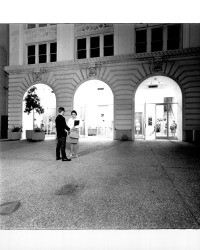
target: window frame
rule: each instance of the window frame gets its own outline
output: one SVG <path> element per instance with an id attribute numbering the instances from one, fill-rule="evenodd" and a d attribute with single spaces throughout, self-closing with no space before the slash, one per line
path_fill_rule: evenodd
<path id="1" fill-rule="evenodd" d="M 50 23 L 35 23 L 37 24 L 31 23 L 29 23 L 25 25 L 26 27 L 26 29 L 30 30 L 31 29 L 40 28 L 44 28 L 49 27 L 55 25 L 57 25 L 57 23 L 54 24 Z M 29 25 L 35 25 L 35 27 L 29 27 Z M 40 26 L 41 25 L 43 26 Z"/>
<path id="2" fill-rule="evenodd" d="M 138 29 L 135 29 L 135 48 L 136 53 L 146 53 L 148 49 L 148 33 L 146 32 L 148 32 L 147 28 L 142 28 Z M 146 42 L 137 42 L 137 38 L 136 37 L 137 37 L 136 33 L 138 32 L 136 31 L 144 31 L 145 29 L 146 33 Z M 145 44 L 146 46 L 146 50 L 142 52 L 137 52 L 137 45 L 142 45 L 140 44 Z"/>
<path id="3" fill-rule="evenodd" d="M 26 47 L 26 64 L 28 65 L 32 65 L 28 63 L 28 47 L 31 46 L 35 46 L 35 63 L 33 64 L 39 64 L 46 63 L 57 62 L 57 45 L 57 41 L 53 41 L 49 42 L 45 42 L 35 43 L 27 44 Z M 46 54 L 39 54 L 39 47 L 40 45 L 44 45 L 45 43 L 46 47 Z M 51 43 L 56 43 L 56 53 L 49 53 L 51 52 L 50 49 L 50 44 L 53 44 Z M 46 62 L 39 62 L 39 57 L 43 55 L 46 55 Z M 56 55 L 56 61 L 51 61 L 51 54 L 52 54 Z"/>
<path id="4" fill-rule="evenodd" d="M 155 52 L 160 50 L 156 50 L 152 51 L 152 30 L 157 28 L 161 28 L 163 29 L 162 42 L 162 50 L 160 51 L 166 51 L 171 49 L 168 49 L 168 27 L 171 26 L 176 25 L 180 25 L 179 28 L 179 48 L 172 49 L 172 50 L 181 49 L 183 45 L 182 31 L 183 27 L 181 24 L 177 23 L 172 23 L 168 24 L 165 24 L 151 25 L 144 27 L 136 27 L 135 30 L 135 54 L 140 53 Z M 137 31 L 141 31 L 139 30 L 146 30 L 147 38 L 146 52 L 137 52 L 137 44 L 139 43 L 136 43 L 137 35 L 136 36 Z"/>
<path id="5" fill-rule="evenodd" d="M 111 33 L 111 34 L 104 34 L 103 37 L 103 56 L 113 56 L 114 54 L 114 34 Z M 113 44 L 108 46 L 105 46 L 105 36 L 111 36 L 112 35 L 113 37 Z M 105 49 L 108 48 L 112 48 L 113 52 L 113 54 L 111 55 L 105 55 Z"/>
<path id="6" fill-rule="evenodd" d="M 93 49 L 99 49 L 99 56 L 96 57 L 104 57 L 104 36 L 111 35 L 113 35 L 113 46 L 112 44 L 113 50 L 113 54 L 109 56 L 114 56 L 114 33 L 104 33 L 102 34 L 97 34 L 85 36 L 82 36 L 76 37 L 75 42 L 75 52 L 74 54 L 75 60 L 87 59 L 91 58 L 95 58 L 96 56 L 95 57 L 91 57 L 91 39 L 93 37 L 99 37 L 99 47 L 92 48 Z M 82 58 L 78 58 L 78 40 L 80 39 L 86 39 L 86 57 Z"/>
<path id="7" fill-rule="evenodd" d="M 151 30 L 151 52 L 162 51 L 163 51 L 164 37 L 164 33 L 163 35 L 164 31 L 163 26 L 159 26 L 157 27 L 152 27 Z M 162 29 L 162 39 L 160 40 L 152 40 L 152 38 L 153 30 L 157 30 L 155 29 Z M 162 49 L 160 50 L 152 50 L 153 46 L 153 44 L 158 43 L 158 42 L 162 42 Z"/>

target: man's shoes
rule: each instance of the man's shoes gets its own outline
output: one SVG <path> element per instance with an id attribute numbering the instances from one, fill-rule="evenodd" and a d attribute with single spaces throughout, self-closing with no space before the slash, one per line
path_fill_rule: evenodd
<path id="1" fill-rule="evenodd" d="M 56 161 L 57 160 L 63 159 L 60 157 L 56 157 Z"/>
<path id="2" fill-rule="evenodd" d="M 67 158 L 63 158 L 62 161 L 71 161 L 71 159 Z"/>

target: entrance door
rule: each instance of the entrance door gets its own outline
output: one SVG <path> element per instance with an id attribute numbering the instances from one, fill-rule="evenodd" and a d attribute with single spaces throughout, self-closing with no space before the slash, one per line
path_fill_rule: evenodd
<path id="1" fill-rule="evenodd" d="M 177 140 L 177 132 L 176 134 L 177 126 L 177 104 L 175 103 L 163 103 L 159 104 L 156 104 L 155 111 L 156 111 L 155 114 L 155 138 L 158 139 L 173 139 Z"/>
<path id="2" fill-rule="evenodd" d="M 144 107 L 145 107 L 145 111 L 144 112 L 145 116 L 144 127 L 144 139 L 155 139 L 155 132 L 154 128 L 155 124 L 156 110 L 156 105 L 153 103 L 146 103 Z"/>

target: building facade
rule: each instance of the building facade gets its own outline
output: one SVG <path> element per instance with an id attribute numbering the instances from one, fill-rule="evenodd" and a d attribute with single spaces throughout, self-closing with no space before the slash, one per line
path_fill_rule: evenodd
<path id="1" fill-rule="evenodd" d="M 4 68 L 9 76 L 8 85 L 8 129 L 21 125 L 23 112 L 22 105 L 24 95 L 29 88 L 38 83 L 46 84 L 52 89 L 56 97 L 56 107 L 63 106 L 66 111 L 66 118 L 70 117 L 70 113 L 74 106 L 74 96 L 78 88 L 83 84 L 91 80 L 98 80 L 107 84 L 112 91 L 114 99 L 113 139 L 122 139 L 135 140 L 140 133 L 141 138 L 148 138 L 154 131 L 154 138 L 166 137 L 170 139 L 173 133 L 171 126 L 172 120 L 176 120 L 176 139 L 192 142 L 200 142 L 200 24 L 99 24 L 9 24 L 9 65 Z M 167 125 L 163 126 L 163 133 L 161 136 L 161 125 L 166 121 Z M 143 102 L 140 100 L 145 96 Z"/>
<path id="2" fill-rule="evenodd" d="M 8 96 L 8 80 L 7 73 L 4 71 L 4 67 L 8 65 L 8 59 L 9 53 L 8 55 L 9 43 L 9 25 L 7 24 L 0 24 L 0 138 L 5 138 L 7 137 L 8 117 L 8 102 L 7 104 Z"/>

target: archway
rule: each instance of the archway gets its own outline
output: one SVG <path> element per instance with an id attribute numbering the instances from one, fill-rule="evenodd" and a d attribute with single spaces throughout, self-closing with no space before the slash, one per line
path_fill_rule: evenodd
<path id="1" fill-rule="evenodd" d="M 97 80 L 90 80 L 83 83 L 77 90 L 74 97 L 74 109 L 76 109 L 80 118 L 81 122 L 80 136 L 88 138 L 88 137 L 93 138 L 91 137 L 100 138 L 113 138 L 113 119 L 114 115 L 113 106 L 113 95 L 112 91 L 109 86 L 105 83 L 101 81 Z"/>
<path id="2" fill-rule="evenodd" d="M 54 139 L 56 134 L 55 122 L 56 114 L 56 97 L 52 89 L 48 86 L 44 84 L 36 84 L 32 86 L 29 89 L 34 86 L 37 88 L 36 92 L 40 100 L 41 105 L 44 109 L 44 113 L 40 115 L 36 113 L 34 116 L 34 123 L 35 127 L 39 127 L 45 131 L 45 139 Z M 24 113 L 25 106 L 25 102 L 23 101 L 22 108 L 23 109 L 22 116 L 22 121 L 23 131 L 22 138 L 25 139 L 25 131 L 28 130 L 32 130 L 33 128 L 33 113 L 32 111 L 29 115 L 26 113 Z M 27 91 L 24 95 L 23 100 L 25 100 L 24 99 L 27 94 Z"/>
<path id="3" fill-rule="evenodd" d="M 139 138 L 148 139 L 163 139 L 182 140 L 182 93 L 180 88 L 176 82 L 170 78 L 165 76 L 152 76 L 147 79 L 140 84 L 136 91 L 135 98 L 135 139 Z"/>

